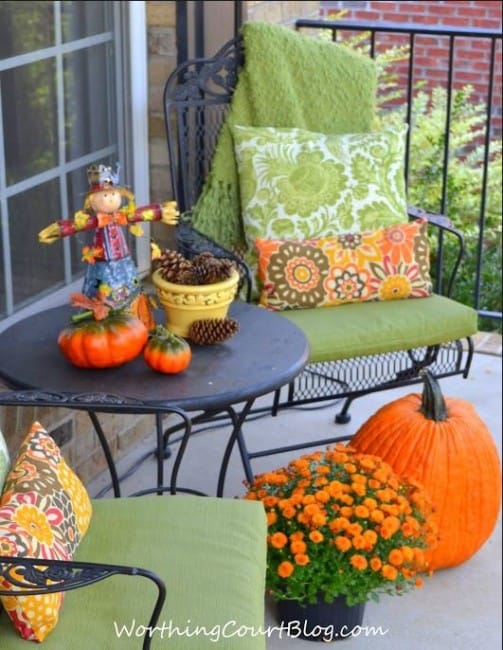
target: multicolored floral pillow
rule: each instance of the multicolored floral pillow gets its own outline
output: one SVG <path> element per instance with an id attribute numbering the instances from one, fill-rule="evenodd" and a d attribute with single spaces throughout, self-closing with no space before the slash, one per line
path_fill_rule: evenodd
<path id="1" fill-rule="evenodd" d="M 254 239 L 306 239 L 336 235 L 343 232 L 357 232 L 374 229 L 408 220 L 404 170 L 406 123 L 399 128 L 385 129 L 379 132 L 338 135 L 328 135 L 295 129 L 237 126 L 233 127 L 234 146 L 239 175 L 240 193 L 244 232 L 251 252 L 246 261 L 253 267 L 255 263 L 253 245 Z"/>
<path id="2" fill-rule="evenodd" d="M 282 240 L 256 239 L 255 244 L 259 257 L 258 274 L 261 287 L 260 304 L 275 310 L 329 306 L 356 302 L 428 297 L 432 293 L 432 285 L 430 277 L 429 247 L 426 219 L 413 222 L 398 224 L 376 230 L 301 241 L 297 240 Z"/>
<path id="3" fill-rule="evenodd" d="M 72 558 L 78 545 L 88 529 L 92 512 L 91 502 L 84 486 L 65 461 L 58 446 L 39 423 L 35 421 L 22 444 L 18 455 L 6 480 L 0 503 L 0 555 L 67 560 Z M 22 638 L 41 642 L 57 623 L 63 597 L 62 593 L 43 595 L 13 597 L 1 596 L 2 604 Z M 1 587 L 8 589 L 10 584 L 4 581 Z"/>

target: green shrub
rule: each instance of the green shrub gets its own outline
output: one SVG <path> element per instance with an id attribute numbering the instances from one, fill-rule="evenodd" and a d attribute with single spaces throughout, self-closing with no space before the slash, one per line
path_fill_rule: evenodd
<path id="1" fill-rule="evenodd" d="M 473 100 L 473 87 L 468 86 L 452 91 L 447 180 L 444 206 L 442 200 L 447 92 L 441 86 L 427 91 L 423 80 L 415 83 L 411 111 L 411 128 L 408 179 L 408 197 L 410 205 L 432 212 L 444 212 L 464 236 L 466 252 L 457 275 L 452 297 L 465 304 L 475 307 L 477 258 L 479 243 L 479 226 L 482 215 L 482 192 L 486 106 Z M 493 137 L 490 144 L 483 220 L 484 226 L 481 247 L 481 264 L 478 309 L 502 313 L 501 259 L 502 219 L 502 141 Z M 408 60 L 408 46 L 399 46 L 377 51 L 375 59 L 379 76 L 378 108 L 380 123 L 404 122 L 406 107 L 405 90 L 400 87 L 395 67 L 396 62 Z M 340 41 L 343 45 L 368 55 L 369 32 L 362 32 Z M 444 237 L 443 263 L 448 269 L 453 267 L 458 252 L 453 237 Z M 501 319 L 479 318 L 479 327 L 483 330 L 501 330 Z M 331 38 L 331 30 L 323 30 L 321 38 Z M 441 278 L 443 290 L 448 278 L 447 274 Z M 433 274 L 435 276 L 435 253 L 432 260 Z M 345 12 L 341 12 L 337 17 L 342 18 Z"/>
<path id="2" fill-rule="evenodd" d="M 449 136 L 449 150 L 444 212 L 464 235 L 466 252 L 458 273 L 452 296 L 464 304 L 475 306 L 479 228 L 482 205 L 482 190 L 484 151 L 485 107 L 472 101 L 473 88 L 467 86 L 453 92 L 451 103 L 451 126 Z M 408 188 L 408 196 L 410 204 L 432 212 L 442 212 L 442 180 L 444 164 L 445 129 L 447 96 L 446 89 L 436 87 L 431 93 L 421 90 L 415 94 L 412 109 Z M 484 216 L 484 234 L 481 242 L 481 264 L 478 309 L 501 313 L 501 249 L 502 189 L 501 185 L 502 163 L 501 141 L 492 140 L 490 150 Z M 444 239 L 444 261 L 449 269 L 454 263 L 457 249 L 451 236 Z M 403 107 L 394 111 L 387 110 L 382 113 L 382 122 L 392 122 L 403 119 Z M 501 331 L 501 321 L 483 318 L 479 324 L 480 329 Z M 442 285 L 445 290 L 444 276 Z"/>

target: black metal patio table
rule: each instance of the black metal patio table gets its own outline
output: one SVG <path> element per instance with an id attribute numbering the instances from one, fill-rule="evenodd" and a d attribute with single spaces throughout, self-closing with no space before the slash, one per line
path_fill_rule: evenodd
<path id="1" fill-rule="evenodd" d="M 0 334 L 0 378 L 12 391 L 0 392 L 0 405 L 31 405 L 61 406 L 86 411 L 90 417 L 106 458 L 115 496 L 120 496 L 119 480 L 113 457 L 97 413 L 155 414 L 157 439 L 157 485 L 151 491 L 175 493 L 177 476 L 194 423 L 207 421 L 224 414 L 230 418 L 231 430 L 218 474 L 217 496 L 222 496 L 227 467 L 233 447 L 237 441 L 247 480 L 252 480 L 252 471 L 242 443 L 242 426 L 256 399 L 287 384 L 302 371 L 308 357 L 308 343 L 300 329 L 282 317 L 257 306 L 238 301 L 231 305 L 230 315 L 239 321 L 239 333 L 223 344 L 207 346 L 192 345 L 192 363 L 183 373 L 172 375 L 161 374 L 149 369 L 141 356 L 123 366 L 107 369 L 81 369 L 72 365 L 64 358 L 57 345 L 58 332 L 71 321 L 71 307 L 62 306 L 37 313 L 13 325 Z M 169 487 L 164 486 L 163 464 L 167 440 L 162 425 L 163 416 L 171 413 L 181 418 L 182 439 L 174 462 Z M 163 322 L 163 313 L 156 313 L 156 322 Z"/>

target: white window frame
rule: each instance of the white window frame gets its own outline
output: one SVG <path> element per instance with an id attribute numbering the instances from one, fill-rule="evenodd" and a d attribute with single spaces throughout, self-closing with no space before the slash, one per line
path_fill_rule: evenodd
<path id="1" fill-rule="evenodd" d="M 148 61 L 146 1 L 134 0 L 128 3 L 121 3 L 128 5 L 129 37 L 129 70 L 130 90 L 129 95 L 131 110 L 130 120 L 131 128 L 131 134 L 130 151 L 132 152 L 131 169 L 133 180 L 133 188 L 137 205 L 147 205 L 150 201 L 149 167 L 148 126 Z M 137 265 L 140 273 L 148 272 L 150 268 L 149 224 L 143 224 L 145 235 L 137 241 Z"/>

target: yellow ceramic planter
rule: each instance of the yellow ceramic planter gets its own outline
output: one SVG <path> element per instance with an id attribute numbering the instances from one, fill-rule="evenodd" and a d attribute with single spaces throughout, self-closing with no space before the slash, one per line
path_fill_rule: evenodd
<path id="1" fill-rule="evenodd" d="M 166 325 L 169 330 L 182 337 L 187 337 L 190 326 L 195 320 L 222 318 L 226 318 L 230 304 L 236 296 L 239 279 L 239 275 L 236 270 L 229 279 L 220 282 L 207 285 L 185 285 L 177 284 L 164 280 L 157 270 L 152 275 L 152 282 L 156 288 L 160 303 L 164 310 L 166 317 Z"/>

